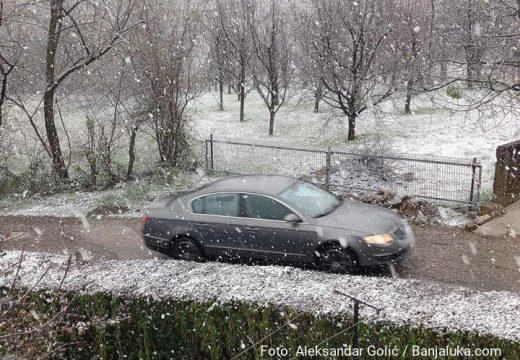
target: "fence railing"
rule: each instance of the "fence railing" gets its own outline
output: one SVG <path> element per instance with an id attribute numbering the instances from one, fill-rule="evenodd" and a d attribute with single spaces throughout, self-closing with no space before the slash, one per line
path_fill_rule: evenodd
<path id="1" fill-rule="evenodd" d="M 359 153 L 339 151 L 333 151 L 330 147 L 326 150 L 309 149 L 232 141 L 215 140 L 212 135 L 205 143 L 205 156 L 206 168 L 212 171 L 236 174 L 272 174 L 293 176 L 324 185 L 326 188 L 360 191 L 369 191 L 384 190 L 399 195 L 408 195 L 436 201 L 475 205 L 479 201 L 482 172 L 482 165 L 474 158 L 469 160 L 439 157 L 385 155 L 374 153 Z"/>

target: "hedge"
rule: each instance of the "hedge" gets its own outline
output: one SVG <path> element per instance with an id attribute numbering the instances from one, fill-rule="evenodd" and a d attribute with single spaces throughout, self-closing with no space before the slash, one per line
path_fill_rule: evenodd
<path id="1" fill-rule="evenodd" d="M 319 348 L 339 348 L 350 346 L 352 334 L 352 320 L 349 315 L 333 316 L 298 313 L 289 308 L 281 308 L 269 305 L 262 306 L 241 302 L 220 304 L 213 302 L 178 301 L 147 298 L 132 299 L 102 293 L 92 294 L 40 292 L 32 292 L 17 307 L 26 307 L 24 314 L 32 310 L 46 319 L 56 318 L 51 335 L 53 344 L 61 349 L 54 355 L 59 358 L 76 359 L 231 359 L 238 355 L 238 359 L 269 358 L 268 353 L 261 351 L 261 344 L 273 349 L 286 349 L 293 359 L 299 346 L 313 347 L 320 344 Z M 398 326 L 388 323 L 360 323 L 359 345 L 364 351 L 359 358 L 372 358 L 366 350 L 370 345 L 372 349 L 396 349 L 401 352 L 399 358 L 412 358 L 410 350 L 403 356 L 402 351 L 416 345 L 422 348 L 499 348 L 503 359 L 520 359 L 520 343 L 485 335 L 467 332 L 447 332 L 409 326 Z M 9 311 L 2 321 L 20 321 L 19 315 L 22 308 Z M 9 346 L 0 343 L 0 353 L 9 353 Z M 47 344 L 31 344 L 43 353 Z M 383 354 L 380 358 L 392 358 L 391 354 Z M 3 335 L 5 326 L 0 328 L 0 339 Z M 13 295 L 4 294 L 1 299 Z M 254 342 L 258 345 L 248 349 Z M 461 358 L 456 356 L 449 356 L 445 358 Z"/>

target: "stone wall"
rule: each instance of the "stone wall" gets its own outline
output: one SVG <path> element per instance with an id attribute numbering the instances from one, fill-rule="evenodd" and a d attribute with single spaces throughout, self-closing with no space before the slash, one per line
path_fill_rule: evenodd
<path id="1" fill-rule="evenodd" d="M 504 206 L 509 205 L 519 199 L 520 195 L 520 141 L 516 141 L 514 142 L 502 145 L 497 148 L 496 153 L 497 161 L 495 167 L 495 173 L 493 189 L 494 197 L 495 197 L 494 202 L 498 203 Z"/>

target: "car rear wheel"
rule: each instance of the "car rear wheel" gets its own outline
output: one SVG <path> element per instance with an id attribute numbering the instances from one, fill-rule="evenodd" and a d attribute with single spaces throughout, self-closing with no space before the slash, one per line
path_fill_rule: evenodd
<path id="1" fill-rule="evenodd" d="M 193 239 L 186 237 L 182 237 L 175 240 L 173 244 L 172 254 L 174 258 L 180 259 L 188 261 L 194 261 L 201 262 L 205 260 L 205 258 L 199 246 Z"/>
<path id="2" fill-rule="evenodd" d="M 319 251 L 320 255 L 317 260 L 318 268 L 323 271 L 331 272 L 336 273 L 343 273 L 354 274 L 357 269 L 357 262 L 355 256 L 352 252 L 347 249 L 343 248 L 339 245 L 334 244 L 325 247 Z"/>

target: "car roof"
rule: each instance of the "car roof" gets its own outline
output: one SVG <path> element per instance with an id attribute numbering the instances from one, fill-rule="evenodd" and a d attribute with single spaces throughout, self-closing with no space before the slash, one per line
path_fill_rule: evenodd
<path id="1" fill-rule="evenodd" d="M 215 192 L 245 192 L 256 193 L 273 196 L 278 194 L 299 180 L 298 179 L 286 176 L 270 175 L 243 175 L 239 176 L 233 176 L 222 179 L 206 185 L 197 191 L 196 190 L 197 195 Z"/>

